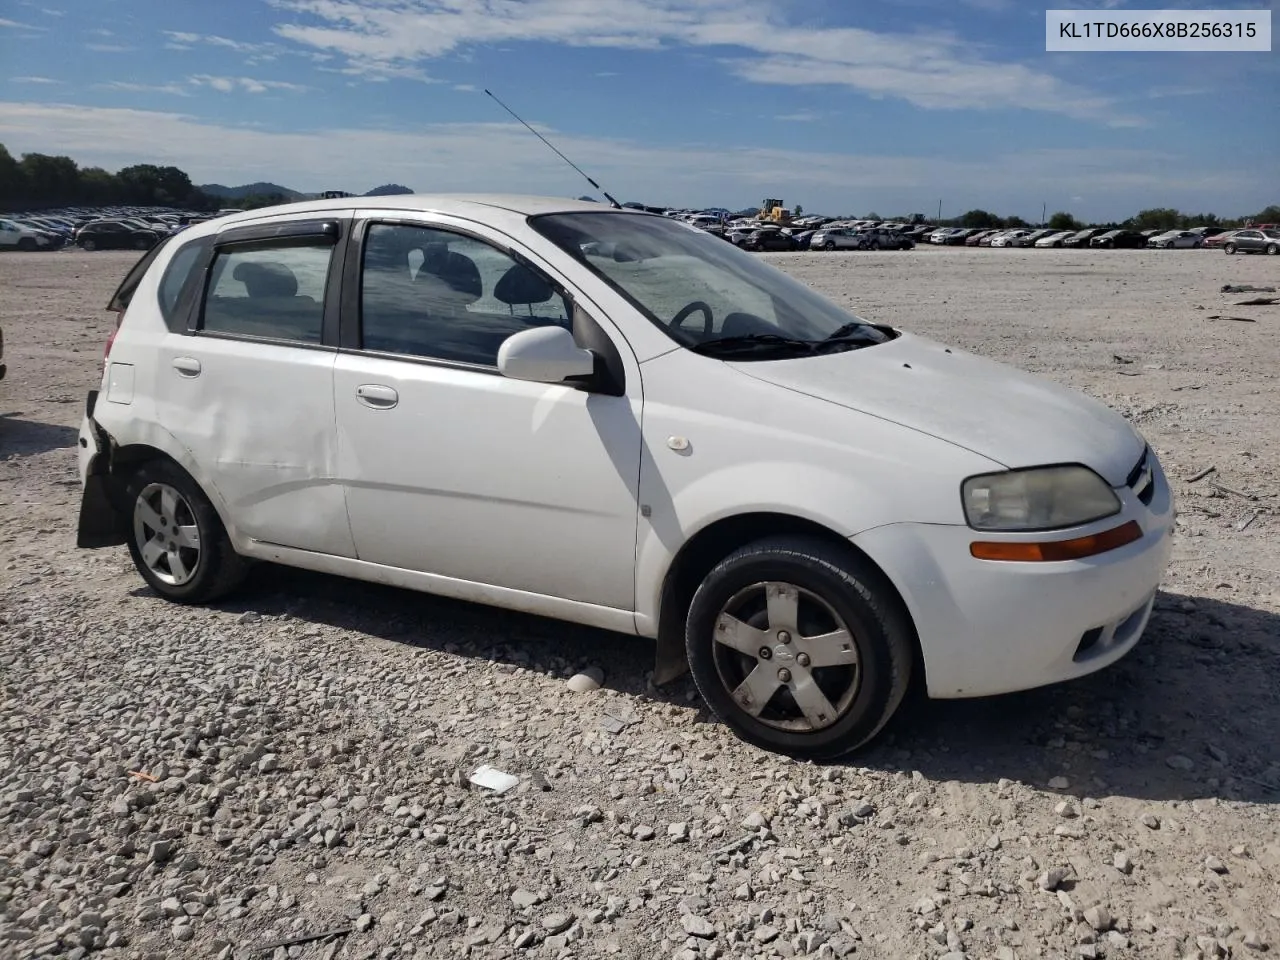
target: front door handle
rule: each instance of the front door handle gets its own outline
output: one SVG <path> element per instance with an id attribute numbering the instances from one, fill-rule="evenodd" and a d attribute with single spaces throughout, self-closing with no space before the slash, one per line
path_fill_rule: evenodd
<path id="1" fill-rule="evenodd" d="M 356 388 L 357 399 L 363 404 L 374 409 L 392 409 L 398 404 L 398 394 L 396 390 L 388 386 L 377 384 L 362 384 Z"/>
<path id="2" fill-rule="evenodd" d="M 172 367 L 182 376 L 192 378 L 199 376 L 202 368 L 200 363 L 196 358 L 188 357 L 177 357 L 172 360 Z"/>

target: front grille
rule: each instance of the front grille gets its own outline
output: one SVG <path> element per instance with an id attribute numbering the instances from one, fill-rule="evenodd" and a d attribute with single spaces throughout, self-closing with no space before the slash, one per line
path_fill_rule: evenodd
<path id="1" fill-rule="evenodd" d="M 1148 446 L 1126 479 L 1126 485 L 1132 489 L 1139 500 L 1145 505 L 1149 506 L 1154 495 L 1154 473 L 1151 462 L 1151 452 Z"/>

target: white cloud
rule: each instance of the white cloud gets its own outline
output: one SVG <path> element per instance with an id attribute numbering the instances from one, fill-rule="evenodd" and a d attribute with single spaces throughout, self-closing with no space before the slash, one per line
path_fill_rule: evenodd
<path id="1" fill-rule="evenodd" d="M 169 39 L 165 46 L 170 49 L 186 50 L 198 45 L 204 45 L 234 52 L 244 56 L 246 65 L 255 65 L 275 60 L 281 53 L 288 52 L 282 45 L 272 42 L 253 42 L 235 39 L 216 34 L 202 34 L 185 31 L 173 31 L 165 30 L 164 35 Z"/>
<path id="2" fill-rule="evenodd" d="M 290 82 L 266 80 L 244 77 L 232 77 L 202 74 L 189 77 L 188 82 L 193 85 L 207 87 L 226 94 L 239 90 L 256 94 L 276 90 L 295 92 L 302 92 L 308 90 L 306 86 Z"/>
<path id="3" fill-rule="evenodd" d="M 146 84 L 123 81 L 114 81 L 94 85 L 99 89 L 114 90 L 135 93 L 160 93 L 181 96 L 190 96 L 190 92 L 178 83 L 154 84 Z"/>
<path id="4" fill-rule="evenodd" d="M 792 113 L 777 115 L 773 118 L 778 121 L 789 122 L 813 122 L 821 119 L 821 115 L 812 111 L 798 111 Z"/>
<path id="5" fill-rule="evenodd" d="M 970 39 L 935 33 L 881 33 L 852 27 L 794 26 L 779 20 L 776 5 L 762 0 L 271 0 L 273 5 L 304 20 L 276 25 L 275 33 L 298 44 L 346 56 L 350 72 L 383 77 L 387 68 L 414 68 L 423 61 L 464 53 L 475 46 L 524 41 L 593 47 L 657 49 L 673 45 L 715 49 L 723 56 L 735 47 L 742 53 L 727 60 L 731 69 L 747 81 L 776 84 L 839 85 L 883 97 L 900 98 L 929 109 L 1023 108 L 1082 119 L 1125 122 L 1112 100 L 1029 66 L 984 59 Z"/>
<path id="6" fill-rule="evenodd" d="M 63 81 L 42 76 L 20 76 L 10 78 L 11 82 L 16 83 L 44 85 L 52 85 L 61 84 Z"/>
<path id="7" fill-rule="evenodd" d="M 48 30 L 46 28 L 4 18 L 0 18 L 0 28 L 24 29 L 42 31 Z"/>
<path id="8" fill-rule="evenodd" d="M 131 52 L 135 50 L 134 46 L 115 44 L 91 43 L 85 45 L 87 49 L 98 52 L 117 53 Z"/>
<path id="9" fill-rule="evenodd" d="M 1168 157 L 1161 171 L 1152 171 L 1146 151 L 1113 149 L 1000 150 L 974 160 L 806 151 L 722 143 L 663 149 L 637 141 L 582 137 L 543 128 L 557 146 L 619 198 L 688 205 L 720 202 L 730 207 L 757 202 L 762 195 L 794 197 L 808 209 L 847 213 L 846 207 L 901 212 L 930 209 L 941 195 L 953 211 L 979 207 L 1009 213 L 1039 211 L 1042 199 L 1088 196 L 1089 208 L 1076 210 L 1078 216 L 1103 219 L 1128 215 L 1145 206 L 1172 206 L 1231 214 L 1264 207 L 1273 191 L 1273 179 L 1248 169 L 1218 170 L 1199 164 L 1194 153 Z M 14 151 L 64 152 L 81 162 L 113 168 L 137 162 L 171 163 L 186 170 L 196 182 L 271 180 L 302 190 L 342 186 L 359 190 L 389 180 L 432 191 L 506 191 L 578 196 L 586 184 L 516 123 L 438 124 L 407 132 L 382 129 L 335 128 L 292 132 L 208 123 L 183 113 L 0 101 L 0 139 Z"/>

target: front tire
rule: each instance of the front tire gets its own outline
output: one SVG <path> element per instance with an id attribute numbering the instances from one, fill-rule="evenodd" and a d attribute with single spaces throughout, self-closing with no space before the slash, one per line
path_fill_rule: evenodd
<path id="1" fill-rule="evenodd" d="M 1238 249 L 1234 243 L 1228 242 L 1223 247 L 1225 253 L 1229 255 L 1234 255 Z"/>
<path id="2" fill-rule="evenodd" d="M 37 244 L 35 240 L 30 237 L 22 237 L 18 243 L 18 250 L 25 252 L 34 252 L 37 248 Z"/>
<path id="3" fill-rule="evenodd" d="M 686 650 L 693 679 L 706 704 L 740 739 L 767 750 L 811 760 L 832 760 L 855 750 L 873 739 L 895 712 L 906 692 L 911 672 L 913 643 L 910 624 L 891 588 L 877 571 L 853 554 L 811 537 L 772 537 L 744 546 L 714 567 L 694 594 L 686 626 Z"/>
<path id="4" fill-rule="evenodd" d="M 97 246 L 96 242 L 92 239 L 86 239 L 81 242 L 81 247 L 86 251 L 94 251 Z"/>
<path id="5" fill-rule="evenodd" d="M 217 512 L 196 482 L 184 471 L 168 461 L 153 461 L 143 464 L 127 485 L 128 547 L 137 570 L 150 587 L 163 598 L 177 603 L 194 604 L 209 602 L 230 593 L 243 579 L 249 564 L 235 552 Z"/>

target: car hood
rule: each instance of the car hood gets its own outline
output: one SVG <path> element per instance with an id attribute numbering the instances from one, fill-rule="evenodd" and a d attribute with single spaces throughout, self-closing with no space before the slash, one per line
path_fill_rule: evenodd
<path id="1" fill-rule="evenodd" d="M 823 355 L 782 360 L 731 363 L 741 373 L 775 385 L 871 415 L 938 438 L 1012 468 L 1079 462 L 1097 471 L 1111 486 L 1122 486 L 1145 449 L 1145 441 L 1122 415 L 1088 396 L 1032 374 L 910 334 L 901 334 L 896 340 L 871 347 Z"/>

